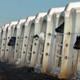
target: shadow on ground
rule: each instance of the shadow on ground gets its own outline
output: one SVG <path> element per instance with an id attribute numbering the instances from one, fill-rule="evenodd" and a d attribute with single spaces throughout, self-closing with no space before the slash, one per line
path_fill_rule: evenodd
<path id="1" fill-rule="evenodd" d="M 31 69 L 26 67 L 21 68 L 17 68 L 12 65 L 4 63 L 1 63 L 0 61 L 0 80 L 59 80 L 51 76 L 46 74 L 36 73 Z"/>

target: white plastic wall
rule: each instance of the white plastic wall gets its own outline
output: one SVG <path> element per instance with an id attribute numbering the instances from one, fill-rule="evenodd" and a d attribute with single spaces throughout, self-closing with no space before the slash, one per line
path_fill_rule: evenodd
<path id="1" fill-rule="evenodd" d="M 75 55 L 74 59 L 75 58 L 76 58 L 76 55 L 77 57 L 75 50 L 73 49 L 74 41 L 77 41 L 74 39 L 78 36 L 76 35 L 79 35 L 80 28 L 79 27 L 80 23 L 79 25 L 79 17 L 80 15 L 79 10 L 74 11 L 73 9 L 70 11 L 66 11 L 64 12 L 65 16 L 65 20 L 64 33 L 63 44 L 62 51 L 62 55 L 61 68 L 59 76 L 59 78 L 69 78 L 71 76 L 72 72 L 71 72 L 73 67 L 75 67 L 76 62 L 75 64 L 76 60 L 76 59 L 75 59 L 73 63 L 72 59 L 73 61 L 73 56 Z M 74 65 L 72 68 L 72 63 Z"/>
<path id="2" fill-rule="evenodd" d="M 17 25 L 16 28 L 17 29 L 16 36 L 16 42 L 14 47 L 15 49 L 13 58 L 9 61 L 14 64 L 15 64 L 16 61 L 18 57 L 18 55 L 21 55 L 21 52 L 19 51 L 22 46 L 22 43 L 19 42 L 23 39 L 21 35 L 22 31 L 23 26 L 24 28 L 24 24 L 26 20 L 27 19 L 22 19 L 20 20 L 19 20 Z"/>
<path id="3" fill-rule="evenodd" d="M 31 58 L 29 66 L 32 67 L 33 67 L 37 64 L 36 63 L 38 52 L 38 50 L 39 46 L 38 48 L 39 44 L 39 40 L 38 36 L 36 40 L 36 38 L 34 38 L 33 43 L 31 54 Z M 36 35 L 39 36 L 41 30 L 42 24 L 44 17 L 47 13 L 40 13 L 36 15 L 35 21 L 35 25 L 34 36 Z"/>
<path id="4" fill-rule="evenodd" d="M 4 27 L 3 25 L 0 29 L 0 58 L 1 56 L 1 47 L 2 43 L 3 31 Z M 1 57 L 0 59 L 1 61 Z"/>
<path id="5" fill-rule="evenodd" d="M 18 22 L 19 21 L 14 21 L 10 23 L 8 29 L 7 37 L 6 44 L 5 54 L 4 58 L 5 56 L 4 61 L 6 62 L 10 61 L 11 58 L 14 52 L 13 47 L 12 46 L 8 46 L 8 44 L 12 36 L 14 36 L 14 29 L 16 26 Z"/>
<path id="6" fill-rule="evenodd" d="M 34 21 L 35 17 L 36 16 L 31 16 L 27 18 L 24 24 L 25 28 L 23 40 L 22 44 L 22 48 L 21 51 L 22 49 L 21 54 L 21 58 L 19 57 L 16 63 L 18 66 L 21 66 L 25 65 L 26 60 L 26 56 L 27 57 L 29 53 L 27 53 L 28 45 L 30 40 L 29 39 L 30 36 L 29 36 L 31 28 L 31 23 Z"/>
<path id="7" fill-rule="evenodd" d="M 58 27 L 58 21 L 60 13 L 65 9 L 63 8 L 53 8 L 50 10 L 49 11 L 47 15 L 47 18 L 46 19 L 47 23 L 46 28 L 47 26 L 46 36 L 45 45 L 43 55 L 42 69 L 42 72 L 46 72 L 46 71 L 50 72 L 52 67 L 53 67 L 53 62 L 55 51 L 54 53 L 55 47 L 56 47 L 54 43 L 55 43 L 56 38 L 54 37 L 56 36 L 55 32 L 55 28 Z M 52 50 L 54 51 L 51 51 Z"/>
<path id="8" fill-rule="evenodd" d="M 1 47 L 1 58 L 0 56 L 1 61 L 5 61 L 2 59 L 4 59 L 5 53 L 6 43 L 8 30 L 9 24 L 6 24 L 3 30 L 2 40 Z"/>

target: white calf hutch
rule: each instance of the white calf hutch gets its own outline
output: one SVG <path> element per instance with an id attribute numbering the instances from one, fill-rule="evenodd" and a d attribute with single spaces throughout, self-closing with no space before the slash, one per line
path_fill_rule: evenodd
<path id="1" fill-rule="evenodd" d="M 3 32 L 4 27 L 3 25 L 0 29 L 0 57 L 1 57 L 1 51 L 2 47 L 1 46 L 2 46 L 2 42 Z M 0 59 L 1 61 L 1 58 Z"/>
<path id="2" fill-rule="evenodd" d="M 16 31 L 16 38 L 15 47 L 14 56 L 12 60 L 11 60 L 14 65 L 15 63 L 20 56 L 21 58 L 21 52 L 22 44 L 24 33 L 25 27 L 24 22 L 25 24 L 26 19 L 22 19 L 18 21 L 18 23 L 16 27 L 17 31 L 16 29 L 17 33 Z"/>
<path id="3" fill-rule="evenodd" d="M 5 48 L 7 37 L 9 24 L 7 24 L 4 26 L 2 38 L 1 49 L 1 55 L 0 58 L 2 62 L 5 56 Z"/>
<path id="4" fill-rule="evenodd" d="M 35 16 L 32 20 L 31 19 L 28 25 L 28 26 L 30 30 L 27 31 L 29 31 L 28 40 L 28 44 L 26 52 L 26 58 L 25 61 L 26 59 L 25 65 L 28 66 L 29 66 L 32 54 L 32 48 L 34 39 L 33 41 L 33 39 L 35 28 L 35 23 L 34 25 L 35 18 Z"/>
<path id="5" fill-rule="evenodd" d="M 55 44 L 54 44 L 56 40 L 56 33 L 55 32 L 55 28 L 58 27 L 58 20 L 59 20 L 60 13 L 64 10 L 64 8 L 53 8 L 49 10 L 46 18 L 46 21 L 47 21 L 46 26 L 47 26 L 47 30 L 46 31 L 45 47 L 44 47 L 44 52 L 43 52 L 43 62 L 42 62 L 42 69 L 41 69 L 41 72 L 46 72 L 47 71 L 47 72 L 51 72 L 52 71 L 52 67 L 53 67 L 53 58 L 54 58 L 54 53 L 53 52 L 55 51 L 53 49 L 55 49 Z M 52 48 L 54 48 L 52 49 Z M 53 51 L 52 51 L 53 50 Z"/>
<path id="6" fill-rule="evenodd" d="M 32 31 L 30 31 L 32 27 L 32 30 L 35 30 L 33 29 L 34 25 L 32 25 L 33 20 L 34 22 L 35 16 L 30 16 L 30 17 L 27 17 L 26 21 L 25 21 L 24 26 L 25 26 L 25 30 L 24 30 L 24 36 L 23 36 L 22 49 L 21 49 L 21 58 L 19 56 L 17 65 L 22 66 L 28 63 L 29 61 L 28 60 L 30 56 L 29 56 L 31 54 L 29 50 L 30 48 L 29 48 L 32 44 L 31 43 L 32 42 L 32 35 L 33 35 L 33 32 Z M 31 32 L 32 32 L 32 33 Z M 31 41 L 31 42 L 30 41 Z M 30 44 L 31 44 L 31 45 Z"/>
<path id="7" fill-rule="evenodd" d="M 8 28 L 7 38 L 6 43 L 5 56 L 4 60 L 5 62 L 10 61 L 13 56 L 14 52 L 14 46 L 9 46 L 8 44 L 11 38 L 11 37 L 15 36 L 16 38 L 16 34 L 14 30 L 16 29 L 16 24 L 17 26 L 18 21 L 15 21 L 11 22 Z"/>
<path id="8" fill-rule="evenodd" d="M 34 25 L 35 24 L 34 34 L 33 38 L 34 38 L 33 42 L 32 53 L 31 60 L 29 66 L 32 67 L 37 66 L 37 62 L 39 62 L 38 59 L 39 55 L 38 51 L 39 51 L 40 44 L 39 43 L 39 35 L 41 31 L 42 26 L 43 24 L 42 25 L 43 21 L 45 15 L 46 16 L 47 13 L 40 13 L 36 15 L 35 21 Z M 43 28 L 43 30 L 44 30 L 44 29 Z"/>

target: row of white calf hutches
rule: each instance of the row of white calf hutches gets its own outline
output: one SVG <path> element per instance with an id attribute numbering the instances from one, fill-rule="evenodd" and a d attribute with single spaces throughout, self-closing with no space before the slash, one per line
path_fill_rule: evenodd
<path id="1" fill-rule="evenodd" d="M 76 72 L 78 76 L 80 72 L 80 51 L 79 53 L 80 45 L 80 24 L 79 20 L 80 16 L 80 5 L 79 7 L 80 2 L 76 2 L 74 3 L 70 3 L 65 7 L 52 8 L 47 12 L 40 13 L 35 16 L 30 16 L 25 19 L 22 19 L 18 21 L 14 21 L 1 27 L 0 30 L 0 60 L 1 62 L 5 62 L 16 65 L 16 66 L 21 67 L 23 66 L 32 67 L 34 68 L 34 71 L 38 72 L 51 74 L 54 76 L 58 76 L 58 78 L 62 79 L 66 78 L 67 79 L 74 75 L 75 75 Z"/>

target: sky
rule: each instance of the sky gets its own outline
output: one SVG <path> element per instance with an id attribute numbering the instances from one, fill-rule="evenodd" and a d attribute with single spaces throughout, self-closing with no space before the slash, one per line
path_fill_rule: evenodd
<path id="1" fill-rule="evenodd" d="M 72 2 L 76 2 L 80 1 L 80 0 L 0 0 L 0 24 L 1 26 L 7 23 L 10 23 L 12 21 L 17 21 L 18 20 L 27 18 L 29 16 L 35 16 L 37 13 L 42 12 L 47 12 L 50 8 L 61 7 L 67 6 L 66 5 L 67 3 Z"/>

